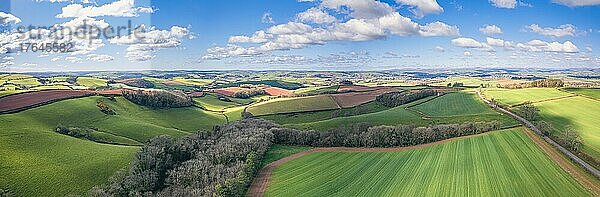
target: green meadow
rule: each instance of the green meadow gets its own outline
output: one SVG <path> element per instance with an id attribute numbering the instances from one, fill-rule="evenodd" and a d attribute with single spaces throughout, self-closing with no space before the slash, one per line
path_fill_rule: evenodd
<path id="1" fill-rule="evenodd" d="M 437 98 L 423 104 L 411 108 L 417 110 L 429 116 L 435 117 L 446 116 L 462 116 L 467 115 L 488 114 L 492 114 L 497 113 L 478 99 L 476 95 L 472 93 L 460 92 L 455 93 L 450 93 Z"/>
<path id="2" fill-rule="evenodd" d="M 573 95 L 568 93 L 560 91 L 554 88 L 525 88 L 523 89 L 488 89 L 484 91 L 484 95 L 489 98 L 493 98 L 499 103 L 509 105 L 515 105 L 520 104 L 526 102 L 534 102 L 549 99 L 563 97 Z"/>
<path id="3" fill-rule="evenodd" d="M 300 112 L 335 109 L 339 108 L 336 102 L 329 96 L 312 96 L 308 97 L 292 98 L 287 98 L 275 99 L 254 105 L 253 105 L 248 108 L 248 112 L 249 112 L 256 116 L 260 116 L 264 115 L 285 113 Z"/>
<path id="4" fill-rule="evenodd" d="M 89 77 L 78 77 L 77 79 L 77 83 L 82 86 L 89 87 L 98 87 L 107 86 L 107 80 L 95 78 Z"/>
<path id="5" fill-rule="evenodd" d="M 591 97 L 596 99 L 600 99 L 600 89 L 596 88 L 565 88 L 564 90 L 578 94 Z"/>
<path id="6" fill-rule="evenodd" d="M 424 148 L 405 151 L 368 153 L 364 152 L 322 152 L 310 154 L 284 164 L 274 171 L 265 196 L 430 196 L 589 196 L 590 194 L 569 175 L 559 167 L 521 131 L 521 127 L 509 130 L 488 133 L 481 136 L 459 140 Z"/>
<path id="7" fill-rule="evenodd" d="M 27 196 L 63 196 L 69 194 L 83 194 L 93 186 L 102 184 L 107 182 L 109 177 L 118 170 L 127 166 L 133 155 L 139 148 L 135 146 L 122 146 L 103 144 L 62 135 L 55 132 L 56 127 L 60 124 L 68 127 L 91 128 L 99 130 L 93 135 L 100 139 L 126 144 L 138 145 L 153 137 L 160 135 L 183 136 L 199 130 L 211 129 L 216 124 L 222 124 L 226 121 L 222 115 L 206 112 L 194 107 L 174 109 L 152 109 L 136 105 L 121 97 L 117 97 L 115 102 L 103 97 L 96 96 L 62 101 L 13 114 L 0 115 L 0 149 L 0 188 L 6 188 L 20 195 Z M 96 106 L 97 100 L 101 100 L 115 110 L 118 115 L 105 115 Z"/>
<path id="8" fill-rule="evenodd" d="M 556 132 L 562 132 L 565 126 L 572 126 L 580 135 L 583 141 L 583 150 L 598 160 L 600 157 L 600 130 L 599 132 L 600 124 L 599 118 L 600 116 L 600 101 L 578 96 L 569 98 L 534 104 L 538 108 L 543 119 L 551 123 L 557 130 Z"/>
<path id="9" fill-rule="evenodd" d="M 431 124 L 451 124 L 467 122 L 486 122 L 496 120 L 501 122 L 504 127 L 508 127 L 518 125 L 518 122 L 506 115 L 491 111 L 492 112 L 487 113 L 459 115 L 458 113 L 448 112 L 450 114 L 457 114 L 452 116 L 429 117 L 425 117 L 421 114 L 407 109 L 405 108 L 417 107 L 423 105 L 429 105 L 429 102 L 435 101 L 437 99 L 426 98 L 408 104 L 372 113 L 363 114 L 345 117 L 339 117 L 330 119 L 311 122 L 292 124 L 285 124 L 284 126 L 306 130 L 310 130 L 310 129 L 323 131 L 347 125 L 359 123 L 368 123 L 374 125 L 410 125 L 425 126 Z M 479 105 L 484 105 L 473 99 L 479 99 L 471 96 L 470 96 L 464 98 L 469 99 L 473 101 L 462 101 L 466 103 L 476 103 L 476 107 Z M 465 111 L 461 108 L 455 108 L 455 110 Z M 449 99 L 454 97 L 445 97 Z M 467 93 L 459 93 L 463 95 Z M 438 105 L 434 103 L 433 105 Z"/>
<path id="10" fill-rule="evenodd" d="M 232 101 L 229 102 L 221 100 L 215 95 L 213 94 L 207 94 L 202 97 L 194 98 L 193 99 L 196 103 L 211 111 L 221 111 L 227 108 L 235 107 L 241 105 L 237 103 Z"/>

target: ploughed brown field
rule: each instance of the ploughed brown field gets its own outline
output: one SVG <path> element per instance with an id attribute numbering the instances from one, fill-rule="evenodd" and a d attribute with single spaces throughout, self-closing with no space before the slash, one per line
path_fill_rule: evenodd
<path id="1" fill-rule="evenodd" d="M 235 87 L 227 87 L 229 88 L 224 88 L 213 90 L 213 92 L 226 96 L 231 97 L 235 94 L 234 93 L 242 90 L 246 90 L 245 88 Z"/>
<path id="2" fill-rule="evenodd" d="M 108 96 L 113 95 L 122 95 L 122 90 L 117 89 L 115 90 L 104 90 L 100 91 L 82 90 L 50 90 L 24 93 L 11 95 L 0 98 L 0 113 L 13 112 L 48 103 L 66 99 L 98 95 Z"/>
<path id="3" fill-rule="evenodd" d="M 0 98 L 0 112 L 9 112 L 43 104 L 50 102 L 71 98 L 81 97 L 94 95 L 97 92 L 93 91 L 88 91 L 84 90 L 80 91 L 76 90 L 47 90 L 49 91 L 27 92 L 29 93 L 16 94 Z"/>
<path id="4" fill-rule="evenodd" d="M 367 103 L 373 101 L 380 95 L 387 93 L 394 92 L 398 92 L 402 90 L 391 87 L 380 87 L 375 89 L 371 91 L 361 92 L 355 92 L 339 94 L 334 94 L 330 96 L 343 108 L 348 108 L 353 107 Z"/>
<path id="5" fill-rule="evenodd" d="M 170 80 L 169 81 L 165 81 L 161 82 L 162 84 L 170 86 L 186 85 L 187 84 L 178 81 Z"/>
<path id="6" fill-rule="evenodd" d="M 342 85 L 344 86 L 340 86 L 337 90 L 339 92 L 359 91 L 371 91 L 381 89 L 381 87 L 370 87 L 366 86 L 350 85 Z"/>
<path id="7" fill-rule="evenodd" d="M 187 95 L 191 96 L 189 97 L 195 98 L 202 97 L 206 94 L 203 92 L 193 92 Z"/>
<path id="8" fill-rule="evenodd" d="M 273 96 L 275 96 L 288 95 L 293 93 L 285 89 L 274 87 L 266 87 L 268 88 L 264 88 L 264 89 L 268 95 Z"/>

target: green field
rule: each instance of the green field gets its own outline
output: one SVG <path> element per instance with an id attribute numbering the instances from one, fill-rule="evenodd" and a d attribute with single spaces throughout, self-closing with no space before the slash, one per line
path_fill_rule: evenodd
<path id="1" fill-rule="evenodd" d="M 23 79 L 9 80 L 9 82 L 14 84 L 17 85 L 30 87 L 34 86 L 38 86 L 42 84 L 36 79 L 38 78 L 26 78 L 28 79 Z"/>
<path id="2" fill-rule="evenodd" d="M 0 79 L 7 80 L 14 80 L 21 79 L 34 78 L 33 76 L 24 74 L 5 74 L 1 76 L 0 75 Z"/>
<path id="3" fill-rule="evenodd" d="M 515 105 L 523 103 L 529 101 L 533 102 L 547 99 L 556 98 L 572 95 L 558 90 L 553 88 L 526 88 L 524 89 L 488 89 L 483 92 L 486 97 L 490 99 L 493 98 L 499 103 L 509 105 Z"/>
<path id="4" fill-rule="evenodd" d="M 31 88 L 31 90 L 55 90 L 59 89 L 63 90 L 67 90 L 72 89 L 68 86 L 62 85 L 45 85 L 43 86 L 39 86 Z"/>
<path id="5" fill-rule="evenodd" d="M 309 96 L 311 97 L 289 98 L 276 99 L 269 101 L 250 106 L 248 109 L 249 112 L 256 116 L 260 116 L 264 115 L 284 113 L 300 112 L 313 111 L 335 109 L 339 108 L 335 101 L 329 96 Z"/>
<path id="6" fill-rule="evenodd" d="M 600 123 L 599 119 L 600 115 L 600 101 L 582 97 L 572 97 L 553 101 L 534 104 L 539 108 L 543 119 L 551 123 L 556 128 L 562 131 L 566 125 L 572 125 L 576 131 L 579 132 L 582 138 L 585 152 L 597 159 L 600 159 L 600 129 Z"/>
<path id="7" fill-rule="evenodd" d="M 299 89 L 293 92 L 298 94 L 315 95 L 322 94 L 334 92 L 340 87 L 336 85 L 337 86 L 329 86 L 325 87 L 319 86 L 311 87 L 307 88 Z"/>
<path id="8" fill-rule="evenodd" d="M 224 113 L 222 114 L 224 115 L 228 118 L 229 122 L 240 120 L 242 119 L 242 115 L 241 115 L 245 108 L 245 106 L 241 106 L 239 107 L 235 107 L 226 109 Z"/>
<path id="9" fill-rule="evenodd" d="M 490 108 L 481 101 L 479 99 L 475 94 L 471 93 L 461 92 L 451 93 L 447 94 L 425 103 L 411 108 L 412 109 L 417 110 L 427 115 L 432 117 L 455 116 L 473 115 L 480 114 L 492 114 L 497 113 Z"/>
<path id="10" fill-rule="evenodd" d="M 156 136 L 165 134 L 177 137 L 187 135 L 202 129 L 210 129 L 216 124 L 221 124 L 225 122 L 223 115 L 205 112 L 195 107 L 175 109 L 152 109 L 136 105 L 121 97 L 117 97 L 116 103 L 103 97 L 88 97 L 62 101 L 14 114 L 0 115 L 0 145 L 0 188 L 8 188 L 20 195 L 29 196 L 63 196 L 67 194 L 83 194 L 93 186 L 102 184 L 107 182 L 109 177 L 116 171 L 127 166 L 138 147 L 107 145 L 74 138 L 56 133 L 55 128 L 60 124 L 68 127 L 91 128 L 99 130 L 94 136 L 100 139 L 126 144 L 138 144 Z M 100 99 L 116 111 L 117 115 L 105 115 L 96 108 L 96 101 Z"/>
<path id="11" fill-rule="evenodd" d="M 92 88 L 98 87 L 107 86 L 107 81 L 103 79 L 94 78 L 90 77 L 78 77 L 77 79 L 77 83 L 82 86 L 89 87 L 94 87 Z"/>
<path id="12" fill-rule="evenodd" d="M 368 123 L 374 125 L 410 125 L 425 126 L 431 124 L 451 124 L 469 122 L 484 122 L 496 120 L 500 121 L 504 127 L 514 126 L 519 124 L 513 119 L 503 114 L 497 113 L 480 114 L 472 115 L 426 118 L 415 112 L 406 109 L 404 108 L 429 101 L 431 98 L 426 98 L 408 104 L 378 112 L 346 117 L 339 117 L 326 120 L 296 124 L 287 124 L 284 126 L 306 130 L 315 129 L 313 130 L 325 131 L 330 129 L 352 124 L 361 123 Z"/>
<path id="13" fill-rule="evenodd" d="M 295 90 L 304 87 L 301 83 L 291 82 L 279 80 L 261 80 L 259 81 L 248 81 L 232 83 L 226 85 L 226 87 L 237 87 L 243 84 L 262 85 L 267 85 L 273 87 L 277 87 L 289 90 Z"/>
<path id="14" fill-rule="evenodd" d="M 204 86 L 208 85 L 214 81 L 215 80 L 203 79 L 188 79 L 180 77 L 177 77 L 172 80 L 174 81 L 186 84 L 186 85 L 197 86 Z"/>
<path id="15" fill-rule="evenodd" d="M 564 90 L 578 94 L 588 96 L 596 99 L 600 99 L 600 89 L 596 88 L 565 88 Z"/>
<path id="16" fill-rule="evenodd" d="M 382 105 L 377 102 L 370 102 L 365 104 L 357 106 L 358 107 L 339 109 L 323 111 L 308 112 L 285 114 L 277 114 L 262 116 L 260 118 L 271 120 L 279 124 L 298 124 L 307 123 L 325 120 L 332 119 L 338 117 L 345 117 L 358 115 L 379 112 L 390 108 Z"/>
<path id="17" fill-rule="evenodd" d="M 482 78 L 464 77 L 450 77 L 444 80 L 444 81 L 432 84 L 430 85 L 441 86 L 447 86 L 450 82 L 451 84 L 458 83 L 463 83 L 464 86 L 477 87 L 481 85 L 481 84 L 488 85 L 493 85 L 498 84 L 494 81 L 489 81 L 480 79 Z"/>
<path id="18" fill-rule="evenodd" d="M 207 94 L 202 97 L 194 98 L 193 99 L 196 103 L 211 111 L 221 111 L 227 108 L 238 106 L 240 105 L 240 104 L 233 102 L 227 102 L 219 99 L 216 95 L 212 94 Z"/>
<path id="19" fill-rule="evenodd" d="M 481 136 L 450 142 L 421 149 L 397 152 L 364 153 L 330 152 L 314 153 L 289 162 L 281 166 L 274 171 L 265 196 L 395 196 L 399 195 L 406 196 L 589 196 L 586 190 L 542 152 L 519 128 L 510 130 L 488 133 Z"/>

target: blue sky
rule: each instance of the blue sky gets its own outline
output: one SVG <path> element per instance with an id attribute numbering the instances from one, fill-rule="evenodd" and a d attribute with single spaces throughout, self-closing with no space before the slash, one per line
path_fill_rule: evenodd
<path id="1" fill-rule="evenodd" d="M 599 49 L 600 39 L 600 3 L 596 0 L 487 0 L 473 1 L 441 0 L 205 0 L 173 0 L 167 1 L 125 0 L 0 0 L 0 29 L 5 30 L 0 36 L 0 71 L 138 70 L 151 69 L 223 70 L 234 69 L 338 70 L 376 70 L 414 68 L 596 68 L 600 67 Z M 85 32 L 93 37 L 56 40 L 51 33 L 40 39 L 20 39 L 25 33 L 17 31 L 18 27 L 36 26 L 38 30 L 54 25 L 64 28 L 81 26 L 83 20 L 88 27 L 114 27 L 127 26 L 130 20 L 134 26 L 144 24 L 143 33 L 133 37 L 126 33 L 117 37 L 100 35 L 95 32 Z M 43 42 L 75 42 L 75 51 L 67 53 L 19 52 L 20 42 Z"/>

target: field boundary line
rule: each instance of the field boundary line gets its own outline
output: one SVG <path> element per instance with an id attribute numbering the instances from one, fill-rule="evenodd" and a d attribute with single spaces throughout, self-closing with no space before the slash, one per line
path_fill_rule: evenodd
<path id="1" fill-rule="evenodd" d="M 513 107 L 516 107 L 524 105 L 528 103 L 540 103 L 554 101 L 570 98 L 578 96 L 574 94 L 571 95 L 558 97 L 552 98 L 544 99 L 533 101 L 528 101 L 513 105 L 510 105 L 511 109 Z"/>
<path id="2" fill-rule="evenodd" d="M 483 98 L 480 91 L 477 91 L 477 93 L 482 100 L 491 107 L 495 109 L 512 117 L 520 122 L 525 126 L 533 130 L 536 134 L 542 138 L 548 143 L 553 145 L 557 149 L 574 162 L 600 180 L 600 171 L 589 164 L 584 160 L 580 158 L 548 137 L 543 135 L 543 133 L 533 124 L 529 121 L 505 109 L 498 106 Z"/>
<path id="3" fill-rule="evenodd" d="M 587 95 L 581 94 L 575 92 L 571 92 L 567 90 L 564 90 L 564 88 L 560 88 L 557 90 L 564 92 L 574 94 L 574 95 L 583 97 L 597 101 L 600 101 L 600 99 L 595 98 Z M 595 88 L 588 88 L 591 89 L 597 89 Z"/>
<path id="4" fill-rule="evenodd" d="M 560 154 L 557 150 L 546 143 L 544 141 L 541 137 L 536 135 L 528 128 L 523 128 L 524 131 L 529 138 L 550 158 L 555 161 L 556 164 L 576 180 L 584 187 L 592 193 L 592 195 L 597 196 L 600 194 L 600 187 L 596 184 L 595 184 L 593 180 L 589 180 L 589 177 L 571 161 L 567 159 L 564 155 Z"/>
<path id="5" fill-rule="evenodd" d="M 432 146 L 465 139 L 486 135 L 493 132 L 504 132 L 506 129 L 491 131 L 478 134 L 451 138 L 429 143 L 412 146 L 385 148 L 370 148 L 362 147 L 358 148 L 352 147 L 319 147 L 297 153 L 283 158 L 268 164 L 261 169 L 257 174 L 247 192 L 246 196 L 251 197 L 262 197 L 268 188 L 273 171 L 280 166 L 288 162 L 313 153 L 324 152 L 365 152 L 369 153 L 384 152 L 395 152 L 426 148 Z"/>

